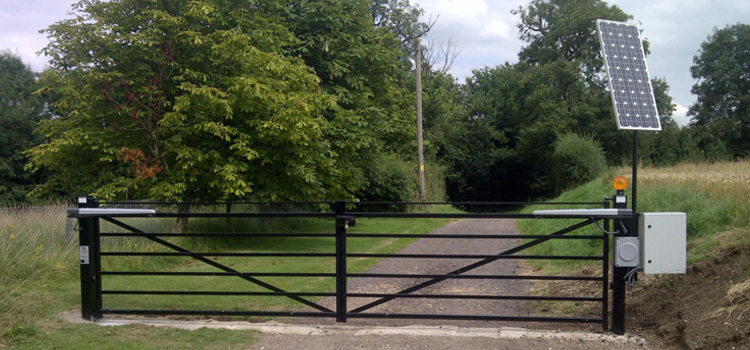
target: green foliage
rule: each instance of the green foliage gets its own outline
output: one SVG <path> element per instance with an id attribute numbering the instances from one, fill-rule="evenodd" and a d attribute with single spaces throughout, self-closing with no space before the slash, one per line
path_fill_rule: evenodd
<path id="1" fill-rule="evenodd" d="M 691 68 L 691 75 L 699 81 L 693 86 L 692 91 L 697 97 L 697 101 L 690 109 L 688 114 L 694 117 L 690 125 L 695 131 L 699 146 L 711 155 L 724 153 L 729 156 L 735 158 L 747 157 L 750 153 L 750 67 L 747 63 L 750 59 L 750 25 L 740 23 L 720 29 L 715 28 L 713 33 L 703 42 Z"/>
<path id="2" fill-rule="evenodd" d="M 262 200 L 350 199 L 364 183 L 360 166 L 384 150 L 403 151 L 413 136 L 411 94 L 398 85 L 401 64 L 394 34 L 376 30 L 367 2 L 300 1 L 289 7 L 273 1 L 260 2 L 211 0 L 170 2 L 129 0 L 106 2 L 84 0 L 77 4 L 78 16 L 51 26 L 46 31 L 52 40 L 44 50 L 58 76 L 47 80 L 44 91 L 62 96 L 55 106 L 65 116 L 42 123 L 39 129 L 47 141 L 27 152 L 31 159 L 30 170 L 49 169 L 54 175 L 34 192 L 38 196 L 60 191 L 93 193 L 103 198 L 147 198 L 177 200 L 252 198 Z"/>
<path id="3" fill-rule="evenodd" d="M 717 232 L 726 226 L 732 224 L 726 203 L 719 202 L 705 193 L 681 186 L 652 188 L 644 197 L 639 197 L 638 210 L 642 212 L 688 212 L 687 229 L 688 240 L 711 235 Z"/>
<path id="4" fill-rule="evenodd" d="M 691 129 L 679 126 L 674 123 L 662 123 L 662 131 L 655 133 L 639 133 L 639 156 L 642 164 L 648 166 L 665 166 L 674 165 L 683 162 L 700 162 L 710 158 L 709 153 L 699 148 L 693 136 Z"/>
<path id="5" fill-rule="evenodd" d="M 401 49 L 403 53 L 401 58 L 404 64 L 411 66 L 410 59 L 414 57 L 418 40 L 414 40 L 423 37 L 429 30 L 430 24 L 422 22 L 418 18 L 425 12 L 416 4 L 412 5 L 408 0 L 372 0 L 370 4 L 371 13 L 377 29 L 387 31 L 393 33 L 400 42 Z"/>
<path id="6" fill-rule="evenodd" d="M 326 115 L 330 125 L 328 135 L 332 141 L 333 151 L 350 161 L 347 165 L 351 168 L 358 168 L 381 152 L 409 153 L 416 136 L 414 112 L 414 93 L 405 89 L 406 68 L 400 58 L 402 53 L 398 39 L 390 30 L 380 30 L 374 26 L 370 3 L 363 1 L 352 1 L 346 2 L 327 0 L 323 1 L 293 1 L 291 6 L 285 7 L 281 15 L 289 29 L 302 41 L 298 45 L 293 45 L 290 54 L 301 58 L 318 76 L 321 88 L 338 101 L 337 106 Z"/>
<path id="7" fill-rule="evenodd" d="M 723 231 L 746 231 L 749 208 L 745 192 L 736 191 L 736 186 L 743 187 L 745 176 L 740 179 L 730 171 L 722 169 L 722 165 L 702 166 L 699 173 L 685 171 L 676 167 L 646 169 L 640 173 L 643 178 L 639 179 L 638 200 L 638 212 L 683 212 L 687 214 L 687 235 L 689 250 L 688 255 L 691 262 L 706 255 L 705 247 L 694 252 L 695 242 L 703 241 L 710 245 L 728 246 L 735 244 L 720 237 Z M 601 201 L 606 197 L 612 196 L 614 191 L 611 185 L 614 176 L 630 169 L 611 169 L 597 179 L 562 193 L 551 202 Z M 601 252 L 601 245 L 579 241 L 558 240 L 545 243 L 532 249 L 528 254 L 548 254 L 595 255 Z M 580 222 L 580 220 L 532 220 L 518 220 L 518 227 L 525 234 L 534 234 L 549 233 Z M 522 213 L 529 213 L 538 209 L 552 209 L 552 206 L 539 205 L 524 208 Z M 575 234 L 599 234 L 601 231 L 594 227 L 588 227 Z M 573 262 L 563 262 L 563 266 L 578 265 Z M 748 239 L 742 238 L 735 243 L 742 244 Z M 625 193 L 631 198 L 630 188 Z M 724 178 L 723 182 L 714 178 Z M 706 176 L 707 172 L 715 175 Z"/>
<path id="8" fill-rule="evenodd" d="M 554 176 L 558 191 L 560 191 L 591 181 L 600 176 L 606 167 L 606 159 L 603 150 L 597 141 L 590 137 L 569 133 L 570 134 L 561 135 L 554 144 L 554 151 L 552 156 L 554 164 Z"/>
<path id="9" fill-rule="evenodd" d="M 425 178 L 426 196 L 425 200 L 428 202 L 443 202 L 448 201 L 446 183 L 446 166 L 442 164 L 428 161 L 425 165 Z M 414 192 L 415 199 L 418 199 L 418 192 Z"/>
<path id="10" fill-rule="evenodd" d="M 617 134 L 613 123 L 611 103 L 605 89 L 606 83 L 602 78 L 603 63 L 599 55 L 599 44 L 596 34 L 595 19 L 602 18 L 625 20 L 630 18 L 618 8 L 597 0 L 576 2 L 538 0 L 513 12 L 521 17 L 518 24 L 521 39 L 528 43 L 519 54 L 520 62 L 475 71 L 465 86 L 468 113 L 466 133 L 471 144 L 464 156 L 454 163 L 455 174 L 449 175 L 449 192 L 466 200 L 474 199 L 519 201 L 548 196 L 554 193 L 554 143 L 563 134 L 596 135 L 599 140 L 606 140 L 605 151 L 611 158 L 619 158 L 626 140 L 621 133 Z M 468 156 L 468 152 L 479 153 Z"/>
<path id="11" fill-rule="evenodd" d="M 118 327 L 118 331 L 89 324 L 72 324 L 59 318 L 61 312 L 80 307 L 80 288 L 77 263 L 78 247 L 75 237 L 69 237 L 65 230 L 65 205 L 40 208 L 17 208 L 0 211 L 0 259 L 3 263 L 0 279 L 0 344 L 17 349 L 79 349 L 98 339 L 99 346 L 116 349 L 125 342 L 124 348 L 163 348 L 167 346 L 177 348 L 247 348 L 247 334 L 235 340 L 221 332 L 153 332 L 137 327 Z M 332 238 L 278 238 L 233 239 L 217 245 L 217 240 L 204 240 L 193 238 L 172 238 L 174 243 L 201 251 L 229 250 L 236 251 L 330 252 L 336 244 Z M 330 219 L 301 218 L 282 219 L 270 225 L 257 219 L 234 219 L 229 223 L 222 219 L 192 219 L 187 232 L 301 232 L 332 233 L 336 224 Z M 175 285 L 174 290 L 206 289 L 206 281 L 213 282 L 211 290 L 226 287 L 247 292 L 250 285 L 246 280 L 228 278 L 206 279 L 198 277 L 152 279 L 109 276 L 104 284 L 107 289 L 151 289 Z M 281 259 L 257 257 L 251 258 L 221 257 L 220 262 L 246 271 L 267 272 L 300 272 L 306 268 L 308 272 L 329 273 L 333 267 L 333 258 L 314 259 L 299 257 Z M 105 257 L 103 269 L 111 271 L 185 271 L 198 272 L 217 271 L 191 259 L 174 257 L 153 263 L 153 257 L 140 257 L 140 263 L 127 257 Z M 349 231 L 353 233 L 426 233 L 449 222 L 445 219 L 362 219 Z M 285 298 L 218 298 L 212 297 L 178 298 L 198 309 L 204 309 L 207 301 L 219 309 L 231 310 L 241 304 L 255 311 L 261 308 L 299 310 L 300 304 Z M 351 238 L 348 244 L 349 251 L 367 253 L 391 253 L 411 243 L 414 239 L 370 238 Z M 283 278 L 279 283 L 291 291 L 329 291 L 336 285 L 333 278 Z M 155 245 L 141 245 L 133 238 L 110 237 L 102 243 L 107 251 L 156 251 Z M 154 218 L 129 218 L 125 222 L 147 232 L 170 232 L 175 222 Z M 175 302 L 174 295 L 151 298 L 134 297 L 129 307 L 155 306 L 163 307 Z M 348 271 L 357 273 L 367 270 L 378 259 L 351 259 Z M 117 233 L 119 229 L 102 221 L 102 230 Z M 105 305 L 111 306 L 119 300 L 113 296 L 105 296 Z M 132 343 L 135 336 L 140 341 Z M 174 340 L 175 334 L 182 340 Z"/>
<path id="12" fill-rule="evenodd" d="M 592 135 L 603 150 L 607 164 L 618 165 L 631 158 L 632 134 L 617 130 L 614 118 L 596 30 L 595 19 L 627 20 L 632 18 L 618 7 L 599 0 L 574 1 L 534 0 L 514 12 L 519 18 L 520 38 L 527 43 L 519 54 L 519 63 L 475 70 L 463 88 L 463 102 L 468 114 L 449 137 L 454 146 L 445 148 L 446 162 L 450 167 L 448 178 L 448 192 L 453 200 L 525 200 L 548 197 L 569 183 L 557 183 L 560 160 L 553 156 L 556 142 L 569 134 Z M 669 85 L 662 79 L 653 79 L 652 84 L 665 131 L 644 137 L 646 159 L 654 165 L 705 157 L 702 153 L 690 148 L 693 134 L 679 128 L 671 117 L 675 107 L 669 93 Z M 596 147 L 594 153 L 596 168 L 600 167 L 600 148 Z M 566 174 L 563 178 L 575 181 L 580 175 Z M 676 142 L 684 146 L 666 149 Z"/>
<path id="13" fill-rule="evenodd" d="M 0 161 L 0 204 L 5 205 L 23 203 L 27 201 L 26 195 L 33 185 L 40 180 L 39 176 L 34 176 L 23 170 L 26 160 L 22 152 L 39 142 L 39 137 L 33 134 L 34 127 L 46 114 L 44 99 L 40 96 L 33 94 L 37 88 L 36 81 L 37 76 L 27 64 L 23 63 L 20 57 L 7 50 L 0 51 L 0 107 Z"/>
<path id="14" fill-rule="evenodd" d="M 574 62 L 579 73 L 584 74 L 586 82 L 593 82 L 602 80 L 596 76 L 603 72 L 603 63 L 599 54 L 600 50 L 595 25 L 596 19 L 605 19 L 619 21 L 626 21 L 633 18 L 615 5 L 609 5 L 603 1 L 594 0 L 569 1 L 565 0 L 533 0 L 525 7 L 520 7 L 512 13 L 520 17 L 520 21 L 517 25 L 522 40 L 528 43 L 518 55 L 521 61 L 536 65 L 542 65 L 554 62 L 561 59 L 566 62 Z"/>
<path id="15" fill-rule="evenodd" d="M 368 184 L 358 196 L 363 201 L 378 201 L 407 202 L 416 199 L 419 185 L 416 175 L 416 165 L 409 162 L 405 162 L 394 155 L 384 155 L 372 161 L 369 165 L 365 167 L 365 175 L 368 180 Z"/>

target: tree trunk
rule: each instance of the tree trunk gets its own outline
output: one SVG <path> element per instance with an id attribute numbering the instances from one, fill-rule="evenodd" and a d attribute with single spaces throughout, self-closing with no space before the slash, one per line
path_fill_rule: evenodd
<path id="1" fill-rule="evenodd" d="M 188 217 L 177 217 L 176 222 L 177 224 L 175 229 L 177 233 L 184 233 L 186 230 L 187 225 L 188 221 Z M 190 212 L 190 204 L 185 203 L 181 203 L 177 205 L 177 213 L 180 214 L 186 214 Z"/>

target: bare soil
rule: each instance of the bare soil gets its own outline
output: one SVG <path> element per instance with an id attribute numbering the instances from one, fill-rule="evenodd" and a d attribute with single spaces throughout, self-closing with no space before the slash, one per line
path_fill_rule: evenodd
<path id="1" fill-rule="evenodd" d="M 748 283 L 748 272 L 750 272 L 750 259 L 746 251 L 730 249 L 722 252 L 717 252 L 716 256 L 691 265 L 685 275 L 662 276 L 644 278 L 636 286 L 627 303 L 627 320 L 632 332 L 642 334 L 666 349 L 689 349 L 693 350 L 714 349 L 750 349 L 750 287 Z"/>
<path id="2" fill-rule="evenodd" d="M 728 248 L 723 248 L 712 253 L 712 257 L 690 265 L 685 275 L 647 275 L 639 274 L 639 279 L 632 290 L 626 294 L 626 333 L 644 337 L 653 349 L 697 350 L 722 349 L 750 349 L 750 253 L 746 247 L 733 247 L 727 243 Z M 564 285 L 558 282 L 536 283 L 532 288 L 562 295 L 578 295 L 595 292 L 578 285 Z M 596 275 L 594 269 L 583 269 L 579 274 L 588 275 Z"/>

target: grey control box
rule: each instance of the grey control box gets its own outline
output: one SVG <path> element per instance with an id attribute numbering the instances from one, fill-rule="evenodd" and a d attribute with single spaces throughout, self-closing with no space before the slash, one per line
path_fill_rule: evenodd
<path id="1" fill-rule="evenodd" d="M 615 267 L 640 267 L 641 255 L 639 237 L 615 237 L 615 248 L 614 252 L 615 258 Z"/>
<path id="2" fill-rule="evenodd" d="M 662 213 L 640 213 L 639 230 L 641 250 L 641 263 L 644 273 L 651 274 L 684 274 L 686 270 L 687 253 L 686 234 L 686 213 L 672 212 Z"/>

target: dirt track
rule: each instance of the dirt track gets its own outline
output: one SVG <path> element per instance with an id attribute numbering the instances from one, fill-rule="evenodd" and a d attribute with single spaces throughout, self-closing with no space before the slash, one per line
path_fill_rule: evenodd
<path id="1" fill-rule="evenodd" d="M 498 339 L 479 337 L 351 334 L 339 333 L 326 335 L 263 335 L 251 349 L 481 349 L 648 349 L 644 344 L 560 339 Z M 507 301 L 460 299 L 427 300 L 417 299 L 395 299 L 366 311 L 374 313 L 413 313 L 428 314 L 528 316 L 531 310 L 529 306 L 518 301 Z M 402 250 L 402 254 L 498 254 L 517 245 L 515 240 L 484 239 L 468 240 L 423 238 Z M 505 280 L 447 280 L 421 290 L 417 293 L 432 294 L 529 295 L 531 284 L 527 281 Z M 374 266 L 368 273 L 444 274 L 470 264 L 477 260 L 465 260 L 433 259 L 429 260 L 407 259 L 385 259 Z M 534 324 L 511 324 L 503 322 L 431 320 L 370 319 L 349 318 L 347 325 L 358 326 L 384 326 L 397 327 L 409 325 L 476 327 L 534 327 Z M 518 234 L 514 220 L 461 220 L 445 226 L 432 233 L 436 235 L 451 233 L 484 234 Z M 356 278 L 347 282 L 350 292 L 365 292 L 378 293 L 400 291 L 426 280 Z M 498 260 L 466 274 L 514 275 L 521 268 L 517 260 Z M 311 319 L 287 319 L 280 322 L 303 324 L 331 324 L 331 321 Z M 373 300 L 349 298 L 348 310 L 352 310 Z M 324 306 L 335 308 L 335 300 L 330 299 L 321 301 Z"/>

